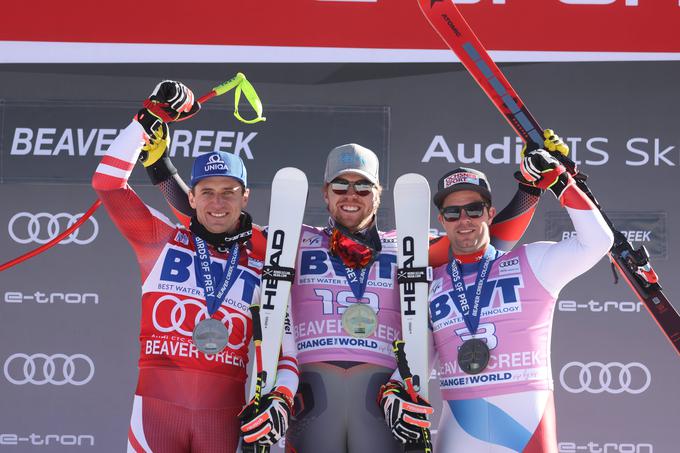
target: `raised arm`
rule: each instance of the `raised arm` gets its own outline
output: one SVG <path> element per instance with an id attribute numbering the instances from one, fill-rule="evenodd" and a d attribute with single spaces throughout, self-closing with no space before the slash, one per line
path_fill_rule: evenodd
<path id="1" fill-rule="evenodd" d="M 118 136 L 110 146 L 100 162 L 93 176 L 92 185 L 114 223 L 131 245 L 136 254 L 142 273 L 142 279 L 145 278 L 167 239 L 174 229 L 172 223 L 162 214 L 145 204 L 128 184 L 128 180 L 144 144 L 144 128 L 134 119 Z"/>
<path id="2" fill-rule="evenodd" d="M 166 217 L 154 209 L 144 204 L 127 182 L 138 159 L 144 163 L 150 159 L 156 159 L 165 153 L 167 147 L 168 127 L 166 123 L 189 117 L 197 112 L 200 107 L 195 101 L 190 89 L 178 82 L 164 81 L 159 83 L 129 126 L 122 131 L 110 146 L 97 168 L 91 183 L 117 227 L 131 244 L 136 254 L 144 279 L 148 273 L 155 259 L 175 227 Z"/>
<path id="3" fill-rule="evenodd" d="M 544 189 L 550 189 L 566 210 L 574 226 L 577 235 L 558 242 L 539 242 L 528 245 L 526 251 L 530 266 L 540 283 L 554 296 L 570 281 L 585 272 L 597 263 L 611 247 L 613 242 L 613 233 L 604 220 L 600 212 L 589 199 L 576 185 L 572 177 L 556 159 L 544 150 L 536 150 L 526 156 L 522 162 L 521 173 L 525 183 Z"/>
<path id="4" fill-rule="evenodd" d="M 537 186 L 526 181 L 521 181 L 513 198 L 501 211 L 496 214 L 490 227 L 490 234 L 491 244 L 498 250 L 508 251 L 514 248 L 524 234 L 532 219 L 543 190 Z M 436 267 L 448 262 L 450 245 L 446 236 L 431 239 L 430 248 L 430 265 Z M 559 135 L 547 128 L 544 132 L 544 147 L 551 152 L 557 152 L 567 156 L 569 152 L 569 148 Z M 522 153 L 522 157 L 528 152 L 526 146 Z"/>
<path id="5" fill-rule="evenodd" d="M 183 225 L 188 226 L 191 218 L 195 213 L 188 201 L 188 196 L 189 188 L 179 175 L 170 158 L 166 150 L 158 159 L 152 162 L 145 163 L 147 173 L 153 185 L 157 186 L 178 219 Z"/>

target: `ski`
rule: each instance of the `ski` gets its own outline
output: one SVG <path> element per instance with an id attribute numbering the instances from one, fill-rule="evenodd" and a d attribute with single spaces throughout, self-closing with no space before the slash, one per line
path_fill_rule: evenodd
<path id="1" fill-rule="evenodd" d="M 539 145 L 543 144 L 542 129 L 528 110 L 513 88 L 483 46 L 454 3 L 450 0 L 417 0 L 422 12 L 432 27 L 446 44 L 456 55 L 467 70 L 518 134 L 526 142 L 530 141 Z"/>
<path id="2" fill-rule="evenodd" d="M 470 74 L 517 133 L 526 143 L 543 144 L 542 128 L 529 111 L 481 43 L 456 6 L 451 0 L 417 0 L 422 12 L 432 27 L 446 44 L 458 57 Z M 585 175 L 575 174 L 576 184 L 591 200 L 599 210 L 614 235 L 614 244 L 610 250 L 609 255 L 612 262 L 629 285 L 645 305 L 678 354 L 680 354 L 680 316 L 662 291 L 657 275 L 649 263 L 647 251 L 644 247 L 635 250 L 625 236 L 616 229 L 597 201 L 585 182 Z M 570 172 L 574 173 L 575 163 L 557 152 L 556 156 Z"/>
<path id="3" fill-rule="evenodd" d="M 398 249 L 398 265 L 397 278 L 400 288 L 402 338 L 405 344 L 405 355 L 413 375 L 414 386 L 421 397 L 428 400 L 429 368 L 428 360 L 429 350 L 428 305 L 428 288 L 432 272 L 428 265 L 429 230 L 430 222 L 430 189 L 428 181 L 419 174 L 410 173 L 401 176 L 396 180 L 394 188 L 395 215 Z"/>
<path id="4" fill-rule="evenodd" d="M 395 340 L 393 343 L 393 350 L 396 360 L 398 369 L 401 376 L 404 381 L 407 391 L 413 402 L 417 402 L 417 394 L 414 386 L 413 377 L 405 353 L 405 342 L 402 340 Z M 421 428 L 422 434 L 422 441 L 415 443 L 406 443 L 403 450 L 408 453 L 432 453 L 432 446 L 430 429 L 425 428 Z"/>
<path id="5" fill-rule="evenodd" d="M 294 270 L 308 190 L 308 184 L 305 174 L 297 168 L 287 167 L 279 170 L 275 175 L 272 183 L 266 254 L 262 275 L 259 314 L 262 337 L 260 348 L 261 354 L 261 369 L 257 369 L 258 360 L 254 360 L 250 392 L 250 398 L 256 396 L 256 385 L 263 395 L 272 390 L 275 380 L 291 287 L 294 277 Z"/>

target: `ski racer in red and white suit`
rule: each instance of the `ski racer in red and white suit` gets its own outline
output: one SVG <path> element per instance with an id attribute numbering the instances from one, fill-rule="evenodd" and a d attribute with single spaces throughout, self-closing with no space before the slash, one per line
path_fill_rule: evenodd
<path id="1" fill-rule="evenodd" d="M 444 404 L 435 451 L 497 453 L 505 452 L 557 453 L 557 445 L 550 358 L 550 343 L 555 302 L 560 291 L 567 283 L 588 270 L 603 257 L 612 245 L 613 236 L 600 213 L 558 161 L 544 150 L 535 150 L 523 157 L 521 179 L 524 183 L 552 190 L 572 220 L 577 236 L 557 242 L 536 242 L 519 247 L 509 252 L 498 251 L 489 243 L 488 226 L 495 214 L 485 176 L 476 170 L 458 169 L 443 176 L 434 200 L 440 212 L 439 219 L 449 238 L 456 259 L 435 269 L 429 299 L 434 345 L 440 364 L 440 382 Z M 465 344 L 481 340 L 489 350 L 488 364 L 466 369 Z M 477 313 L 478 326 L 470 320 Z"/>
<path id="2" fill-rule="evenodd" d="M 172 453 L 189 452 L 236 452 L 240 435 L 238 415 L 245 403 L 245 384 L 247 377 L 248 348 L 253 330 L 248 305 L 258 302 L 261 269 L 263 264 L 264 244 L 257 229 L 253 227 L 253 239 L 239 242 L 240 255 L 236 269 L 238 276 L 212 317 L 225 324 L 229 333 L 227 347 L 215 355 L 207 355 L 197 349 L 192 340 L 192 331 L 198 322 L 208 317 L 203 287 L 197 282 L 196 268 L 197 262 L 193 240 L 194 230 L 174 225 L 159 212 L 144 204 L 127 182 L 145 141 L 149 142 L 149 131 L 139 123 L 141 111 L 136 118 L 113 142 L 97 168 L 92 183 L 114 223 L 132 246 L 140 268 L 142 287 L 139 375 L 128 436 L 128 451 Z M 275 390 L 292 398 L 297 388 L 298 374 L 292 335 L 285 334 Z M 212 273 L 220 280 L 229 254 L 204 238 L 208 244 Z M 248 239 L 251 235 L 250 217 L 246 212 L 235 213 L 239 230 Z"/>

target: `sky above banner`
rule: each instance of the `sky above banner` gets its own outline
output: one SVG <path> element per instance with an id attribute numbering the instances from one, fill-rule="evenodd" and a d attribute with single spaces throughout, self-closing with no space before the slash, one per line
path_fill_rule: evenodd
<path id="1" fill-rule="evenodd" d="M 421 15 L 416 0 L 316 0 L 240 2 L 222 2 L 215 0 L 198 0 L 191 2 L 167 1 L 160 9 L 158 4 L 124 0 L 94 8 L 87 0 L 70 0 L 66 9 L 64 2 L 38 2 L 30 1 L 5 4 L 0 22 L 0 62 L 154 62 L 263 61 L 276 62 L 317 61 L 455 61 Z M 680 59 L 680 34 L 674 32 L 680 22 L 680 0 L 457 0 L 460 9 L 487 48 L 501 61 L 539 61 Z"/>

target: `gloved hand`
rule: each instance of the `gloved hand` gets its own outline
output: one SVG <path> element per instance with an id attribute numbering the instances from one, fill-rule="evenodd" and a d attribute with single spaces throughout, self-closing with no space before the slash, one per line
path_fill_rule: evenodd
<path id="1" fill-rule="evenodd" d="M 530 152 L 525 155 L 520 163 L 520 171 L 515 173 L 515 178 L 521 183 L 544 190 L 549 189 L 559 198 L 562 192 L 567 186 L 570 180 L 570 177 L 565 168 L 556 158 L 543 149 L 539 149 Z"/>
<path id="2" fill-rule="evenodd" d="M 257 411 L 252 400 L 239 414 L 241 422 L 241 430 L 244 442 L 271 446 L 278 442 L 285 434 L 288 427 L 292 404 L 292 400 L 285 393 L 275 390 L 261 397 Z"/>
<path id="3" fill-rule="evenodd" d="M 185 120 L 196 114 L 200 110 L 201 106 L 195 99 L 193 92 L 186 86 L 180 82 L 170 80 L 166 80 L 159 83 L 147 100 L 144 101 L 144 107 L 156 116 L 166 123 Z"/>
<path id="4" fill-rule="evenodd" d="M 161 120 L 146 109 L 141 109 L 134 119 L 140 123 L 145 130 L 144 139 L 145 143 L 139 156 L 139 160 L 145 167 L 149 167 L 155 163 L 165 155 L 170 142 L 168 125 Z"/>
<path id="5" fill-rule="evenodd" d="M 417 401 L 414 403 L 403 385 L 399 382 L 391 380 L 386 384 L 381 387 L 378 402 L 383 411 L 387 423 L 394 437 L 403 443 L 416 443 L 423 440 L 423 429 L 429 429 L 431 424 L 428 419 L 428 415 L 432 414 L 433 410 L 429 402 L 418 396 Z"/>
<path id="6" fill-rule="evenodd" d="M 569 155 L 570 150 L 568 145 L 551 129 L 545 129 L 543 132 L 544 141 L 542 147 L 548 151 L 553 152 L 558 152 L 566 157 Z M 521 153 L 522 158 L 526 154 L 537 149 L 541 149 L 541 144 L 529 143 L 525 143 Z"/>
<path id="7" fill-rule="evenodd" d="M 522 149 L 521 156 L 523 157 L 530 152 L 542 148 L 552 153 L 565 167 L 568 172 L 573 176 L 577 175 L 579 172 L 575 163 L 568 158 L 570 150 L 568 145 L 551 129 L 544 129 L 543 134 L 544 140 L 542 145 L 534 143 L 526 143 Z M 560 155 L 555 155 L 556 152 L 564 156 L 563 160 Z"/>
<path id="8" fill-rule="evenodd" d="M 192 91 L 182 83 L 170 80 L 166 80 L 157 85 L 150 96 L 143 103 L 144 107 L 137 114 L 135 118 L 145 130 L 145 144 L 139 157 L 144 166 L 148 167 L 158 161 L 165 153 L 169 145 L 169 129 L 167 123 L 184 120 L 196 114 L 200 109 L 200 104 L 196 102 Z"/>

